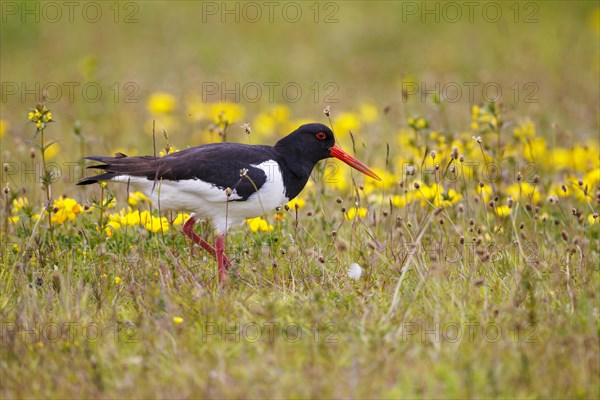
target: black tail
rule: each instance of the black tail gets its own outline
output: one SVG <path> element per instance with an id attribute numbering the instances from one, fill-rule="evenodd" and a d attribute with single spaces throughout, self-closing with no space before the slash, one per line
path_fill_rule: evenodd
<path id="1" fill-rule="evenodd" d="M 109 180 L 121 175 L 125 175 L 143 177 L 151 177 L 156 174 L 157 166 L 157 158 L 152 156 L 133 157 L 129 157 L 122 153 L 117 153 L 114 157 L 106 156 L 91 156 L 85 157 L 85 159 L 99 162 L 99 164 L 89 166 L 86 168 L 104 170 L 104 173 L 89 177 L 84 178 L 77 183 L 77 185 L 87 185 Z"/>

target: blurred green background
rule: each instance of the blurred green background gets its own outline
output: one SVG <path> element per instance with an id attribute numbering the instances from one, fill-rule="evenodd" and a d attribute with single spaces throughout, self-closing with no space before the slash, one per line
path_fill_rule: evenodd
<path id="1" fill-rule="evenodd" d="M 50 96 L 59 99 L 47 102 L 58 123 L 51 127 L 53 138 L 60 138 L 62 150 L 80 148 L 71 133 L 76 120 L 80 122 L 87 142 L 97 152 L 136 147 L 140 153 L 151 151 L 151 141 L 139 141 L 149 137 L 147 99 L 152 93 L 165 91 L 178 98 L 177 112 L 184 117 L 187 99 L 198 95 L 202 101 L 238 100 L 246 110 L 245 119 L 249 121 L 264 108 L 279 102 L 290 106 L 294 117 L 323 121 L 323 106 L 330 104 L 334 113 L 354 111 L 365 100 L 388 112 L 389 131 L 357 132 L 363 136 L 372 135 L 380 142 L 388 141 L 412 114 L 427 117 L 438 130 L 468 130 L 469 105 L 485 101 L 484 85 L 491 85 L 487 97 L 495 97 L 494 87 L 501 88 L 503 108 L 515 116 L 530 117 L 538 126 L 541 134 L 551 139 L 561 132 L 569 139 L 599 136 L 599 47 L 600 34 L 598 2 L 590 1 L 501 2 L 412 2 L 392 1 L 312 2 L 203 2 L 197 1 L 101 2 L 2 2 L 1 42 L 2 118 L 3 122 L 2 159 L 27 157 L 34 128 L 26 123 L 27 110 L 34 105 L 36 95 L 23 90 L 48 87 Z M 440 105 L 421 98 L 420 93 L 406 99 L 401 94 L 408 81 L 442 95 Z M 196 128 L 184 122 L 168 133 L 176 146 L 195 145 L 190 132 Z M 243 130 L 233 126 L 228 140 L 243 140 Z M 207 86 L 217 84 L 219 92 L 207 97 Z M 64 156 L 75 158 L 79 153 L 68 153 Z M 96 100 L 98 86 L 103 95 Z M 287 96 L 282 90 L 291 85 Z M 63 90 L 57 97 L 56 86 Z"/>

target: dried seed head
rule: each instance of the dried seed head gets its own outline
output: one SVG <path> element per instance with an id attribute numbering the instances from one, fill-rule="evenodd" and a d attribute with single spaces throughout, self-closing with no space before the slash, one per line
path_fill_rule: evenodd
<path id="1" fill-rule="evenodd" d="M 7 194 L 11 193 L 10 192 L 10 189 L 8 185 L 9 184 L 7 184 L 4 189 L 4 193 Z"/>
<path id="2" fill-rule="evenodd" d="M 562 185 L 561 186 L 561 190 L 565 193 L 567 192 L 567 188 L 564 184 Z"/>
<path id="3" fill-rule="evenodd" d="M 244 123 L 241 127 L 243 128 L 246 134 L 250 134 L 251 132 L 251 125 L 248 123 Z"/>
<path id="4" fill-rule="evenodd" d="M 330 115 L 330 106 L 327 106 L 325 107 L 323 112 L 325 116 L 329 117 Z"/>
<path id="5" fill-rule="evenodd" d="M 442 218 L 441 217 L 438 221 L 439 224 L 442 225 L 444 224 L 444 219 Z"/>
<path id="6" fill-rule="evenodd" d="M 230 197 L 232 194 L 233 190 L 229 187 L 228 187 L 225 189 L 225 193 L 227 197 Z"/>
<path id="7" fill-rule="evenodd" d="M 559 202 L 558 196 L 556 195 L 551 195 L 550 197 L 549 195 L 548 201 L 552 204 L 558 204 Z"/>
<path id="8" fill-rule="evenodd" d="M 452 164 L 449 168 L 449 169 L 451 173 L 455 173 L 456 169 L 457 168 L 453 165 Z"/>
<path id="9" fill-rule="evenodd" d="M 405 171 L 407 175 L 412 176 L 410 175 L 415 175 L 416 171 L 416 167 L 413 165 L 408 165 L 405 167 Z"/>
<path id="10" fill-rule="evenodd" d="M 580 178 L 580 180 L 578 180 L 578 184 L 579 186 L 583 186 L 583 182 Z"/>
<path id="11" fill-rule="evenodd" d="M 495 204 L 495 203 L 493 200 L 489 202 L 488 205 L 489 207 L 494 208 Z"/>
<path id="12" fill-rule="evenodd" d="M 337 196 L 336 201 L 337 204 L 341 204 L 343 201 L 344 200 L 340 197 L 338 197 Z"/>
<path id="13" fill-rule="evenodd" d="M 478 184 L 480 188 L 483 188 L 484 187 L 484 183 L 480 181 Z"/>
<path id="14" fill-rule="evenodd" d="M 320 263 L 324 263 L 325 261 L 324 255 L 323 257 L 321 254 L 318 258 L 318 260 Z"/>
<path id="15" fill-rule="evenodd" d="M 417 182 L 414 183 L 414 188 L 416 189 L 420 189 L 420 184 Z"/>
<path id="16" fill-rule="evenodd" d="M 337 231 L 335 230 L 334 229 L 331 233 L 332 237 L 336 237 L 337 235 Z"/>
<path id="17" fill-rule="evenodd" d="M 440 166 L 440 164 L 438 163 L 435 164 L 435 169 L 436 171 L 439 170 Z"/>
<path id="18" fill-rule="evenodd" d="M 567 240 L 568 242 L 568 233 L 567 235 L 566 231 L 562 231 L 561 234 L 562 239 L 566 242 Z"/>
<path id="19" fill-rule="evenodd" d="M 507 204 L 509 208 L 513 208 L 512 207 L 514 203 L 514 202 L 513 198 L 509 196 L 507 199 Z"/>
<path id="20" fill-rule="evenodd" d="M 539 175 L 535 175 L 533 180 L 534 184 L 538 184 L 540 180 L 540 179 Z"/>
<path id="21" fill-rule="evenodd" d="M 458 207 L 458 212 L 462 213 L 464 211 L 464 207 L 463 204 L 459 204 Z"/>
<path id="22" fill-rule="evenodd" d="M 436 152 L 435 150 L 431 150 L 430 155 L 430 157 L 434 160 L 436 157 Z"/>
<path id="23" fill-rule="evenodd" d="M 34 159 L 36 156 L 36 152 L 34 148 L 31 148 L 30 151 L 30 158 Z"/>
<path id="24" fill-rule="evenodd" d="M 520 170 L 517 174 L 517 180 L 519 183 L 522 179 L 522 176 Z"/>
<path id="25" fill-rule="evenodd" d="M 464 163 L 464 159 L 465 161 L 464 155 L 460 155 L 459 160 L 461 163 Z"/>
<path id="26" fill-rule="evenodd" d="M 522 221 L 519 226 L 519 229 L 522 229 L 520 230 L 524 229 L 525 225 Z"/>
<path id="27" fill-rule="evenodd" d="M 451 157 L 454 161 L 455 160 L 458 158 L 459 153 L 458 148 L 457 146 L 453 146 L 452 149 L 451 153 Z"/>

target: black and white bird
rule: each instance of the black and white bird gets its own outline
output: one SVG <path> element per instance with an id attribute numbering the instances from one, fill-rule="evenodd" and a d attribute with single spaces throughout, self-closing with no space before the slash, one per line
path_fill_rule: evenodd
<path id="1" fill-rule="evenodd" d="M 130 157 L 120 153 L 115 156 L 90 156 L 85 158 L 100 163 L 87 167 L 103 170 L 101 174 L 82 179 L 77 185 L 85 185 L 105 181 L 124 182 L 141 191 L 152 200 L 154 205 L 163 211 L 181 211 L 190 212 L 191 216 L 184 225 L 183 232 L 217 259 L 219 283 L 226 277 L 230 261 L 224 253 L 225 234 L 229 228 L 243 223 L 246 219 L 256 217 L 285 204 L 298 195 L 305 186 L 314 167 L 319 161 L 331 157 L 335 157 L 361 172 L 377 180 L 381 180 L 370 168 L 344 151 L 336 144 L 333 132 L 325 125 L 318 123 L 304 124 L 272 146 L 231 143 L 214 143 L 193 147 L 160 157 L 152 156 L 140 156 Z M 217 233 L 214 247 L 197 235 L 192 228 L 198 216 L 210 218 Z"/>

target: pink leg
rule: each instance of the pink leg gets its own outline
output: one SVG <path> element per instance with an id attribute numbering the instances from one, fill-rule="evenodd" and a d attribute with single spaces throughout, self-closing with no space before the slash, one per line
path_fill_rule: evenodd
<path id="1" fill-rule="evenodd" d="M 191 238 L 194 242 L 200 246 L 214 257 L 216 257 L 215 247 L 213 247 L 207 242 L 198 236 L 194 231 L 193 227 L 196 221 L 194 217 L 190 217 L 186 222 L 183 227 L 183 231 L 185 235 Z"/>
<path id="2" fill-rule="evenodd" d="M 225 243 L 224 242 L 224 234 L 219 235 L 216 240 L 216 249 L 207 242 L 198 236 L 194 231 L 195 218 L 192 215 L 186 222 L 183 227 L 184 234 L 192 239 L 195 243 L 199 245 L 214 257 L 216 258 L 218 264 L 219 278 L 219 283 L 222 283 L 227 274 L 227 270 L 231 264 L 224 252 Z"/>
<path id="3" fill-rule="evenodd" d="M 227 269 L 229 268 L 230 262 L 227 257 L 224 253 L 225 243 L 225 234 L 221 234 L 217 236 L 215 245 L 216 251 L 216 257 L 218 265 L 219 279 L 219 283 L 223 283 L 223 282 L 227 275 Z"/>

